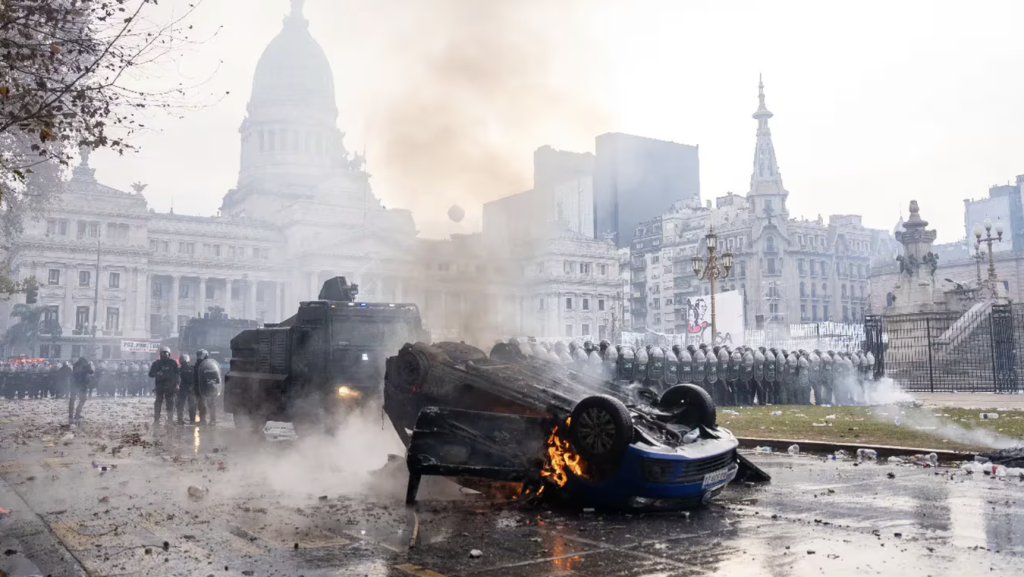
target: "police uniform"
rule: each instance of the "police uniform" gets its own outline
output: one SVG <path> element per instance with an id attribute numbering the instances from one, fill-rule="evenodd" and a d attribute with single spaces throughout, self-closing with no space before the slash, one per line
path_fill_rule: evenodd
<path id="1" fill-rule="evenodd" d="M 194 372 L 195 385 L 197 394 L 198 408 L 201 425 L 216 425 L 216 400 L 219 392 L 218 388 L 221 382 L 220 365 L 203 351 L 197 354 L 197 360 Z"/>
<path id="2" fill-rule="evenodd" d="M 183 355 L 180 360 L 180 384 L 176 399 L 176 408 L 178 424 L 185 424 L 184 417 L 184 409 L 187 403 L 189 414 L 188 424 L 194 424 L 197 410 L 197 398 L 195 388 L 195 378 L 194 367 L 187 355 Z"/>
<path id="3" fill-rule="evenodd" d="M 161 357 L 152 363 L 149 373 L 150 377 L 155 379 L 155 392 L 156 398 L 154 406 L 154 423 L 160 422 L 161 407 L 166 405 L 167 421 L 173 423 L 173 405 L 179 382 L 179 366 L 169 355 L 169 350 L 161 351 Z"/>

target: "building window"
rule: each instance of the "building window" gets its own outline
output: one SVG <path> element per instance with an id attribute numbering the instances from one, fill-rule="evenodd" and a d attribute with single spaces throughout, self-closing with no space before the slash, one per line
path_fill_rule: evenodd
<path id="1" fill-rule="evenodd" d="M 69 223 L 67 220 L 51 219 L 47 221 L 47 236 L 67 236 L 68 234 Z"/>
<path id="2" fill-rule="evenodd" d="M 205 289 L 206 295 L 205 295 L 207 299 L 212 299 L 216 298 L 216 294 L 215 287 L 211 284 L 208 283 Z"/>
<path id="3" fill-rule="evenodd" d="M 181 283 L 179 286 L 179 298 L 189 298 L 190 294 L 190 284 Z"/>
<path id="4" fill-rule="evenodd" d="M 102 359 L 106 360 L 111 358 L 111 346 L 107 345 L 103 345 L 102 348 Z"/>
<path id="5" fill-rule="evenodd" d="M 803 275 L 805 271 L 804 264 L 804 259 L 798 259 L 798 270 L 799 274 Z"/>
<path id="6" fill-rule="evenodd" d="M 659 264 L 660 262 L 660 256 L 656 254 L 651 256 L 651 263 L 654 264 Z"/>
<path id="7" fill-rule="evenodd" d="M 599 274 L 602 276 L 607 276 L 607 265 L 603 264 L 598 265 Z"/>
<path id="8" fill-rule="evenodd" d="M 745 277 L 746 275 L 746 262 L 741 260 L 739 263 L 739 276 L 741 277 Z"/>
<path id="9" fill-rule="evenodd" d="M 605 309 L 605 299 L 598 299 L 598 310 L 600 311 L 604 311 Z"/>
<path id="10" fill-rule="evenodd" d="M 802 280 L 799 285 L 800 295 L 800 297 L 805 297 L 806 295 L 806 288 L 805 284 Z"/>
<path id="11" fill-rule="evenodd" d="M 564 267 L 563 265 L 564 273 L 567 274 L 571 274 L 572 270 L 572 263 L 569 261 L 564 261 Z"/>
<path id="12" fill-rule="evenodd" d="M 42 358 L 59 359 L 61 358 L 62 349 L 61 345 L 41 345 L 40 350 L 40 355 Z"/>
<path id="13" fill-rule="evenodd" d="M 816 297 L 817 289 L 817 285 L 813 283 L 811 285 L 811 295 L 812 297 Z"/>
<path id="14" fill-rule="evenodd" d="M 123 242 L 127 242 L 129 239 L 129 234 L 130 228 L 128 224 L 108 223 L 107 226 L 107 238 L 114 241 Z"/>
<path id="15" fill-rule="evenodd" d="M 775 274 L 775 260 L 772 258 L 768 258 L 766 262 L 767 266 L 767 270 L 768 274 L 773 275 Z"/>
<path id="16" fill-rule="evenodd" d="M 150 250 L 153 252 L 157 252 L 159 249 L 159 241 L 155 240 L 156 239 L 152 239 L 149 241 L 150 245 Z"/>
<path id="17" fill-rule="evenodd" d="M 60 277 L 61 271 L 58 269 L 48 269 L 48 278 L 47 285 L 60 285 Z"/>
<path id="18" fill-rule="evenodd" d="M 829 305 L 824 305 L 823 308 L 823 320 L 826 321 L 830 321 L 829 309 Z"/>
<path id="19" fill-rule="evenodd" d="M 841 286 L 841 294 L 844 299 L 847 297 L 847 288 L 845 284 L 844 284 L 842 285 Z"/>
<path id="20" fill-rule="evenodd" d="M 807 320 L 806 311 L 806 305 L 802 304 L 800 306 L 801 318 L 802 322 Z"/>
<path id="21" fill-rule="evenodd" d="M 79 286 L 84 287 L 88 287 L 91 283 L 91 271 L 79 271 Z"/>
<path id="22" fill-rule="evenodd" d="M 120 288 L 120 272 L 111 272 L 109 275 L 109 288 L 113 288 L 115 289 Z"/>
<path id="23" fill-rule="evenodd" d="M 231 300 L 241 300 L 241 286 L 232 285 L 231 290 Z"/>
<path id="24" fill-rule="evenodd" d="M 540 298 L 539 300 L 538 298 L 538 310 L 542 311 L 545 310 L 545 300 L 544 298 Z"/>
<path id="25" fill-rule="evenodd" d="M 819 319 L 818 318 L 818 306 L 816 305 L 812 305 L 812 321 L 816 323 Z"/>
<path id="26" fill-rule="evenodd" d="M 588 324 L 582 324 L 581 327 L 581 336 L 590 336 L 590 325 Z"/>
<path id="27" fill-rule="evenodd" d="M 106 330 L 111 331 L 119 331 L 119 308 L 109 307 L 106 310 Z"/>
<path id="28" fill-rule="evenodd" d="M 163 284 L 158 282 L 153 282 L 151 291 L 153 297 L 158 297 L 156 298 L 162 297 L 162 290 Z"/>
<path id="29" fill-rule="evenodd" d="M 770 235 L 766 237 L 766 252 L 775 252 L 775 242 L 773 236 Z"/>
<path id="30" fill-rule="evenodd" d="M 564 336 L 570 338 L 574 337 L 573 332 L 573 325 L 569 324 L 565 324 L 565 332 Z"/>
<path id="31" fill-rule="evenodd" d="M 46 308 L 43 314 L 43 320 L 48 323 L 55 322 L 59 322 L 59 305 L 51 305 Z"/>
<path id="32" fill-rule="evenodd" d="M 580 263 L 580 273 L 584 275 L 590 275 L 592 270 L 592 263 Z"/>
<path id="33" fill-rule="evenodd" d="M 78 306 L 76 309 L 75 324 L 75 328 L 80 331 L 86 329 L 89 325 L 90 321 L 89 308 L 88 306 Z"/>
<path id="34" fill-rule="evenodd" d="M 195 249 L 195 244 L 193 243 L 179 242 L 179 248 L 178 252 L 181 254 L 194 255 Z"/>
<path id="35" fill-rule="evenodd" d="M 660 297 L 658 297 L 653 299 L 652 306 L 653 309 L 660 309 L 661 300 Z"/>
<path id="36" fill-rule="evenodd" d="M 572 299 L 572 297 L 567 297 L 565 300 L 565 306 L 566 310 L 572 310 L 573 306 Z"/>
<path id="37" fill-rule="evenodd" d="M 589 299 L 587 298 L 583 298 L 582 301 L 582 310 L 586 311 L 589 310 Z"/>

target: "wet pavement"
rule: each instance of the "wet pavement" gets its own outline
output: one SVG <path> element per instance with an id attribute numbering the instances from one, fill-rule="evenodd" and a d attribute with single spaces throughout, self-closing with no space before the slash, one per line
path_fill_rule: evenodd
<path id="1" fill-rule="evenodd" d="M 271 424 L 265 442 L 246 442 L 227 423 L 211 429 L 151 427 L 152 399 L 103 399 L 86 404 L 87 419 L 76 431 L 61 430 L 57 424 L 67 405 L 58 400 L 0 402 L 0 508 L 11 510 L 0 522 L 0 570 L 12 575 L 350 576 L 521 576 L 862 575 L 1024 575 L 1024 482 L 965 474 L 957 470 L 830 461 L 808 456 L 750 456 L 774 476 L 773 484 L 761 487 L 731 487 L 716 505 L 693 512 L 627 515 L 530 508 L 513 503 L 494 503 L 443 480 L 428 479 L 416 508 L 404 507 L 404 462 L 384 469 L 388 454 L 402 451 L 390 426 L 371 410 L 335 439 L 296 440 L 289 425 Z"/>

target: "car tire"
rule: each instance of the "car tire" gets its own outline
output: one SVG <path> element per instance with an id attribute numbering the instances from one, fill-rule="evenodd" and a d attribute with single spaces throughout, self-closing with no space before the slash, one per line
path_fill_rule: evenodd
<path id="1" fill-rule="evenodd" d="M 626 449 L 633 439 L 633 424 L 630 412 L 618 399 L 604 395 L 598 395 L 585 398 L 576 405 L 571 413 L 569 429 L 570 439 L 574 448 L 584 461 L 601 466 L 616 466 L 620 461 Z"/>
<path id="2" fill-rule="evenodd" d="M 659 408 L 668 411 L 676 411 L 682 404 L 683 408 L 678 414 L 676 422 L 690 427 L 703 426 L 710 429 L 716 427 L 717 421 L 716 406 L 710 394 L 702 388 L 692 384 L 684 384 L 671 387 L 663 393 L 659 402 Z"/>

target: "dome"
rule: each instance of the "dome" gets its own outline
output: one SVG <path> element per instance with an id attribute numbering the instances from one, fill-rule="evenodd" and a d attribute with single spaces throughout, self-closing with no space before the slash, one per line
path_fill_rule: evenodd
<path id="1" fill-rule="evenodd" d="M 306 110 L 337 115 L 333 74 L 330 64 L 322 48 L 309 32 L 309 24 L 302 14 L 303 0 L 292 0 L 292 13 L 284 19 L 284 28 L 268 45 L 257 64 L 249 106 L 251 112 L 261 107 L 282 105 L 292 106 Z"/>

